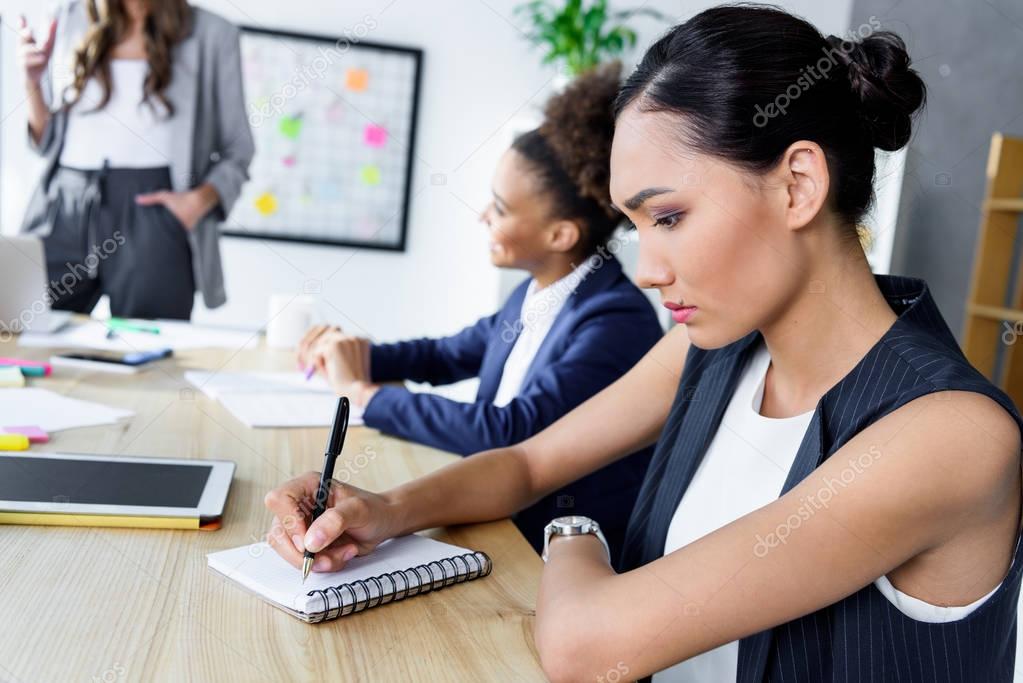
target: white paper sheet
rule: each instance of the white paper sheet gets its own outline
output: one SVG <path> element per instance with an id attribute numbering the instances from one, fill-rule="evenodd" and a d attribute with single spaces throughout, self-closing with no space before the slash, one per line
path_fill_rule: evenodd
<path id="1" fill-rule="evenodd" d="M 160 328 L 159 335 L 142 332 L 119 331 L 111 338 L 107 338 L 108 328 L 105 322 L 97 319 L 74 323 L 54 333 L 24 333 L 18 336 L 18 345 L 24 347 L 63 348 L 85 348 L 116 351 L 145 351 L 169 348 L 176 350 L 186 350 L 200 348 L 219 348 L 238 349 L 255 347 L 260 339 L 257 332 L 218 329 L 195 326 L 187 322 L 162 320 L 143 322 Z"/>
<path id="2" fill-rule="evenodd" d="M 80 427 L 112 424 L 123 418 L 134 415 L 134 411 L 111 407 L 98 403 L 69 398 L 51 391 L 37 388 L 17 388 L 15 389 L 0 389 L 0 430 L 5 426 L 34 425 L 48 432 Z"/>
<path id="3" fill-rule="evenodd" d="M 233 372 L 185 371 L 184 376 L 186 380 L 209 397 L 216 399 L 226 393 L 304 393 L 329 395 L 333 393 L 323 376 L 317 375 L 307 381 L 301 372 Z"/>
<path id="4" fill-rule="evenodd" d="M 314 376 L 307 381 L 302 372 L 226 372 L 186 371 L 185 379 L 209 397 L 218 401 L 239 421 L 251 428 L 327 427 L 332 426 L 337 399 L 322 376 Z M 363 425 L 362 409 L 352 406 L 349 421 L 350 427 Z"/>
<path id="5" fill-rule="evenodd" d="M 338 401 L 332 396 L 312 393 L 225 393 L 217 399 L 233 416 L 248 427 L 259 428 L 331 427 Z M 363 422 L 361 409 L 351 405 L 349 420 L 349 426 L 361 426 Z"/>

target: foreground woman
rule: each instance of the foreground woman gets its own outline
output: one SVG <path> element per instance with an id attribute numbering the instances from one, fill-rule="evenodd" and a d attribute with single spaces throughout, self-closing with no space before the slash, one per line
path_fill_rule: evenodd
<path id="1" fill-rule="evenodd" d="M 593 523 L 573 518 L 551 523 L 534 633 L 545 671 L 555 681 L 630 679 L 654 674 L 657 681 L 1011 681 L 1020 583 L 1021 418 L 1010 400 L 967 363 L 922 280 L 871 275 L 855 230 L 871 198 L 874 148 L 893 150 L 905 145 L 925 91 L 898 36 L 883 31 L 847 45 L 772 7 L 741 6 L 709 9 L 676 28 L 652 46 L 619 95 L 610 194 L 640 229 L 642 282 L 658 288 L 679 323 L 629 374 L 540 434 L 514 447 L 488 451 L 381 494 L 335 484 L 329 512 L 298 534 L 299 545 L 318 552 L 319 570 L 337 569 L 352 552 L 368 553 L 383 539 L 429 527 L 501 518 L 550 490 L 657 439 L 658 445 L 630 524 L 622 574 L 614 572 Z M 275 519 L 300 518 L 299 504 L 315 494 L 317 475 L 311 472 L 267 494 Z M 281 555 L 298 567 L 302 548 L 275 528 L 270 541 Z M 780 111 L 775 100 L 810 67 L 819 75 Z"/>

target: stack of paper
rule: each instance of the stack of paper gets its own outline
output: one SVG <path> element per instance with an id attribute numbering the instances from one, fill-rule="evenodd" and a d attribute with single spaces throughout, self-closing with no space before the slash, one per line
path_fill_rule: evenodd
<path id="1" fill-rule="evenodd" d="M 25 388 L 21 389 L 0 389 L 0 411 L 4 424 L 15 425 L 33 425 L 46 432 L 51 432 L 72 428 L 113 424 L 122 418 L 134 415 L 133 411 L 109 407 L 98 403 L 69 398 L 51 391 L 37 388 Z"/>
<path id="2" fill-rule="evenodd" d="M 259 338 L 258 333 L 253 332 L 199 327 L 186 322 L 165 320 L 147 321 L 146 325 L 160 330 L 158 334 L 120 329 L 110 336 L 106 322 L 99 320 L 88 320 L 70 325 L 54 333 L 39 333 L 27 332 L 19 335 L 18 344 L 24 347 L 68 348 L 85 348 L 116 351 L 148 351 L 169 348 L 176 350 L 184 350 L 200 348 L 220 348 L 239 349 L 257 346 Z"/>
<path id="3" fill-rule="evenodd" d="M 218 401 L 239 421 L 252 428 L 289 427 L 328 427 L 332 425 L 337 403 L 336 398 L 324 379 L 317 375 L 307 381 L 301 372 L 221 372 L 187 371 L 184 378 L 206 395 Z M 353 406 L 349 420 L 351 427 L 363 424 L 361 410 Z"/>

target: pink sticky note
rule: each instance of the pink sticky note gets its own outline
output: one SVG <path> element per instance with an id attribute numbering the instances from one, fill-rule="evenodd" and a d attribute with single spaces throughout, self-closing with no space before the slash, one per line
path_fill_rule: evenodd
<path id="1" fill-rule="evenodd" d="M 282 157 L 282 163 L 287 167 L 293 167 L 296 161 L 294 156 L 288 156 Z"/>
<path id="2" fill-rule="evenodd" d="M 17 434 L 21 434 L 28 437 L 30 443 L 46 443 L 50 440 L 48 434 L 37 426 L 10 426 L 0 429 L 3 433 Z"/>
<path id="3" fill-rule="evenodd" d="M 364 140 L 366 144 L 372 147 L 382 147 L 386 142 L 387 136 L 387 132 L 385 128 L 374 124 L 369 124 L 365 126 L 364 135 Z"/>

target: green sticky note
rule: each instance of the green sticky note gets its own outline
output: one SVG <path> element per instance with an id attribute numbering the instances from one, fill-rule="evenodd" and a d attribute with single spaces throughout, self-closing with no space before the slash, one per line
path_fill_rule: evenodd
<path id="1" fill-rule="evenodd" d="M 380 169 L 374 165 L 364 165 L 360 171 L 360 177 L 363 183 L 370 185 L 375 185 L 379 184 L 381 178 Z"/>
<path id="2" fill-rule="evenodd" d="M 279 129 L 282 135 L 291 139 L 296 139 L 299 135 L 301 131 L 302 119 L 299 117 L 286 117 L 281 118 L 279 125 Z"/>

